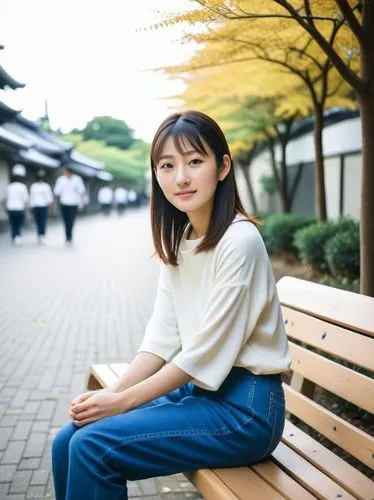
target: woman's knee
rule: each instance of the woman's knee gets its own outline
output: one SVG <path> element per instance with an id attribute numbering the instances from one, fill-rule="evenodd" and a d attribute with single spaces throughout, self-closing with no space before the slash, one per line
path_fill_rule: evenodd
<path id="1" fill-rule="evenodd" d="M 72 423 L 68 423 L 58 432 L 53 440 L 52 445 L 52 456 L 58 458 L 61 454 L 66 453 L 69 447 L 70 442 L 72 438 L 78 429 L 79 428 Z"/>

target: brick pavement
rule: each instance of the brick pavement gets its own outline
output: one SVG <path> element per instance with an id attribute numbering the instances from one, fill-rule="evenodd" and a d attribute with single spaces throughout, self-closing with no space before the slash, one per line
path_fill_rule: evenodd
<path id="1" fill-rule="evenodd" d="M 96 362 L 130 360 L 139 344 L 152 308 L 158 272 L 156 261 L 150 258 L 152 253 L 148 209 L 129 212 L 120 218 L 113 214 L 108 218 L 98 215 L 81 218 L 77 221 L 74 248 L 64 248 L 61 224 L 51 224 L 48 235 L 48 243 L 44 248 L 35 245 L 35 236 L 30 229 L 25 232 L 22 247 L 11 247 L 7 234 L 0 234 L 0 353 L 0 499 L 54 499 L 50 470 L 50 444 L 55 433 L 67 420 L 67 409 L 70 398 L 84 390 L 88 365 Z M 134 498 L 178 500 L 184 498 L 201 498 L 182 474 L 168 477 L 129 482 L 129 497 Z"/>

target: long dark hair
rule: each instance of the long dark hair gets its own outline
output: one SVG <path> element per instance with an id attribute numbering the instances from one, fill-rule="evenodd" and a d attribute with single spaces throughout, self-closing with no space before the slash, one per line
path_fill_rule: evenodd
<path id="1" fill-rule="evenodd" d="M 192 147 L 205 156 L 209 155 L 203 143 L 205 143 L 214 153 L 218 169 L 222 166 L 224 155 L 228 155 L 232 161 L 228 145 L 224 135 L 218 124 L 212 118 L 201 112 L 191 110 L 186 112 L 172 114 L 164 120 L 157 130 L 151 146 L 152 185 L 151 200 L 151 226 L 156 253 L 164 263 L 178 266 L 177 257 L 180 242 L 185 228 L 188 222 L 187 214 L 179 210 L 167 200 L 157 181 L 156 174 L 156 168 L 165 143 L 168 138 L 172 136 L 176 149 L 183 154 L 183 144 L 190 143 Z M 233 164 L 229 172 L 223 181 L 218 182 L 215 194 L 213 208 L 207 232 L 205 236 L 196 249 L 196 253 L 210 250 L 216 246 L 232 222 L 237 213 L 241 213 L 250 221 L 257 223 L 256 219 L 247 214 L 240 199 L 236 185 Z"/>

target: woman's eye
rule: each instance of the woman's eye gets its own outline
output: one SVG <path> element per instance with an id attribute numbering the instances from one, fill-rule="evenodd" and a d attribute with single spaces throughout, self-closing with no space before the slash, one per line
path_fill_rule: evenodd
<path id="1" fill-rule="evenodd" d="M 159 165 L 160 170 L 161 169 L 170 170 L 172 167 L 173 169 L 173 165 L 170 163 L 166 163 Z"/>
<path id="2" fill-rule="evenodd" d="M 196 166 L 202 163 L 202 160 L 195 158 L 197 159 L 192 159 L 190 162 L 191 165 Z"/>

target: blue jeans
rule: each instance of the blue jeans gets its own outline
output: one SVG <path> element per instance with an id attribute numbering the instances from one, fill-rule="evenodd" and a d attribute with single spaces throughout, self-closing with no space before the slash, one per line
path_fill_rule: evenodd
<path id="1" fill-rule="evenodd" d="M 13 240 L 18 236 L 21 236 L 21 233 L 24 220 L 24 210 L 8 210 L 8 214 L 10 226 L 11 236 Z"/>
<path id="2" fill-rule="evenodd" d="M 248 465 L 257 462 L 271 453 L 277 445 L 283 432 L 285 414 L 284 397 L 280 375 L 255 375 L 243 368 L 234 368 L 218 390 L 214 392 L 201 389 L 190 382 L 169 394 L 126 413 L 104 419 L 80 428 L 71 423 L 62 428 L 53 441 L 52 450 L 52 463 L 56 500 L 120 500 L 127 499 L 127 480 L 137 480 L 205 468 Z"/>
<path id="3" fill-rule="evenodd" d="M 48 213 L 48 207 L 46 206 L 41 206 L 37 207 L 34 207 L 33 210 L 34 219 L 37 227 L 38 236 L 45 236 L 46 230 L 47 221 Z"/>

